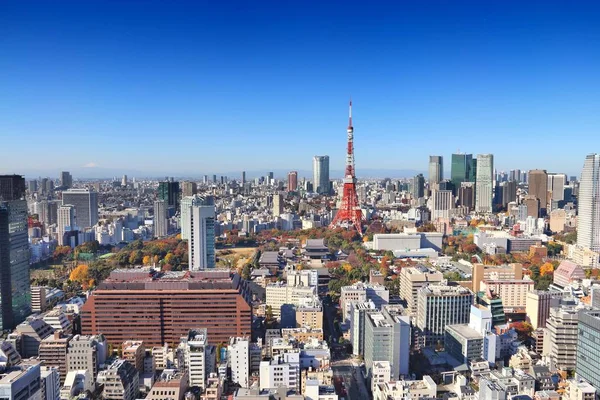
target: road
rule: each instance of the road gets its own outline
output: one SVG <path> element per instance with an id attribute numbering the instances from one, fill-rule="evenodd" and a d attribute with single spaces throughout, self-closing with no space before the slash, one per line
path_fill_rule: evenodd
<path id="1" fill-rule="evenodd" d="M 359 367 L 354 365 L 349 361 L 340 361 L 332 364 L 332 368 L 334 373 L 334 382 L 341 384 L 342 381 L 344 383 L 344 387 L 339 396 L 343 397 L 347 400 L 366 400 L 371 398 L 371 393 L 367 388 Z"/>

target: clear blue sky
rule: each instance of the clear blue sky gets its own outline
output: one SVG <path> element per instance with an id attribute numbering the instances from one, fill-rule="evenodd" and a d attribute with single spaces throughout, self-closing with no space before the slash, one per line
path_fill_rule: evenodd
<path id="1" fill-rule="evenodd" d="M 74 168 L 89 165 L 162 174 L 271 169 L 310 169 L 312 155 L 329 154 L 332 169 L 343 169 L 348 97 L 353 96 L 357 169 L 426 169 L 429 154 L 444 155 L 448 169 L 451 152 L 493 153 L 498 170 L 540 168 L 579 174 L 586 153 L 600 151 L 600 6 L 598 2 L 512 1 L 404 1 L 374 2 L 260 1 L 44 1 L 9 0 L 0 3 L 0 171 Z"/>

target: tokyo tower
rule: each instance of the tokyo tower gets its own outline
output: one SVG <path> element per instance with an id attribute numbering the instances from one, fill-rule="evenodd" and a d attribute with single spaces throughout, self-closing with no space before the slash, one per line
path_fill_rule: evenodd
<path id="1" fill-rule="evenodd" d="M 362 235 L 362 224 L 363 216 L 358 202 L 358 198 L 356 190 L 356 182 L 354 160 L 353 133 L 352 116 L 352 101 L 349 102 L 349 124 L 347 130 L 347 139 L 348 137 L 345 175 L 343 184 L 343 195 L 340 207 L 333 221 L 330 226 L 331 228 L 339 226 L 346 227 L 355 227 L 358 233 Z"/>

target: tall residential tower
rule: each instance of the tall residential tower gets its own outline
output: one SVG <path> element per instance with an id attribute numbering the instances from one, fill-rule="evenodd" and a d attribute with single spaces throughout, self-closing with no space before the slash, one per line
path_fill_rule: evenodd
<path id="1" fill-rule="evenodd" d="M 578 245 L 596 252 L 600 252 L 600 154 L 590 154 L 586 158 L 584 163 L 578 195 L 577 242 Z"/>

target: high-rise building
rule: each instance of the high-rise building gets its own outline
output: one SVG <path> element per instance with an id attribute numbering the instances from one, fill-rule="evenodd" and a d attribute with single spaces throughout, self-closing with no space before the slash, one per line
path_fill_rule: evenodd
<path id="1" fill-rule="evenodd" d="M 548 356 L 552 362 L 553 367 L 557 369 L 568 370 L 574 370 L 576 363 L 578 339 L 578 310 L 572 306 L 561 306 L 550 309 L 549 316 L 544 337 L 544 356 Z"/>
<path id="2" fill-rule="evenodd" d="M 127 187 L 128 183 L 128 179 L 127 175 L 123 175 L 122 177 L 121 184 L 122 187 Z"/>
<path id="3" fill-rule="evenodd" d="M 472 177 L 473 159 L 472 154 L 452 154 L 451 167 L 451 180 L 456 190 L 461 187 L 461 183 L 466 182 L 473 182 Z"/>
<path id="4" fill-rule="evenodd" d="M 292 171 L 288 173 L 288 177 L 287 190 L 290 191 L 297 191 L 298 185 L 298 172 L 296 171 Z"/>
<path id="5" fill-rule="evenodd" d="M 241 183 L 243 186 L 246 182 L 246 171 L 242 171 L 241 176 Z"/>
<path id="6" fill-rule="evenodd" d="M 102 335 L 92 336 L 75 335 L 69 342 L 67 353 L 67 371 L 84 370 L 90 371 L 94 379 L 97 377 L 100 365 L 106 361 L 108 347 L 105 339 Z"/>
<path id="7" fill-rule="evenodd" d="M 188 333 L 182 342 L 185 359 L 185 365 L 188 372 L 189 384 L 190 387 L 198 387 L 203 389 L 206 383 L 206 379 L 208 375 L 209 363 L 207 359 L 208 344 L 207 331 L 204 327 L 200 329 L 190 329 Z"/>
<path id="8" fill-rule="evenodd" d="M 39 209 L 38 216 L 40 221 L 47 227 L 53 224 L 57 223 L 58 214 L 57 214 L 60 201 L 50 201 L 44 200 L 39 203 Z"/>
<path id="9" fill-rule="evenodd" d="M 122 359 L 118 359 L 109 366 L 107 370 L 103 371 L 104 389 L 102 394 L 102 398 L 108 400 L 134 400 L 138 398 L 139 386 L 139 374 L 132 364 L 125 360 Z"/>
<path id="10" fill-rule="evenodd" d="M 215 205 L 192 205 L 191 210 L 190 235 L 188 242 L 188 248 L 189 270 L 196 271 L 215 267 L 216 260 L 215 245 Z"/>
<path id="11" fill-rule="evenodd" d="M 412 191 L 412 195 L 414 199 L 418 199 L 424 197 L 424 193 L 425 179 L 423 175 L 422 174 L 418 174 L 413 178 Z"/>
<path id="12" fill-rule="evenodd" d="M 317 193 L 326 195 L 330 193 L 329 163 L 329 156 L 313 156 L 313 190 Z"/>
<path id="13" fill-rule="evenodd" d="M 38 181 L 34 179 L 35 180 L 29 180 L 28 183 L 28 189 L 31 194 L 36 193 L 38 189 Z"/>
<path id="14" fill-rule="evenodd" d="M 540 206 L 540 214 L 541 216 L 545 215 L 547 209 L 548 189 L 548 175 L 546 170 L 530 170 L 528 176 L 529 187 L 528 194 L 534 196 L 539 200 Z"/>
<path id="15" fill-rule="evenodd" d="M 154 200 L 154 237 L 161 238 L 167 236 L 168 232 L 168 221 L 167 214 L 168 216 L 167 203 L 165 200 Z"/>
<path id="16" fill-rule="evenodd" d="M 76 210 L 74 205 L 68 204 L 64 204 L 59 207 L 57 213 L 57 231 L 58 241 L 59 245 L 71 245 L 67 237 L 66 239 L 65 233 L 77 230 L 76 214 Z"/>
<path id="17" fill-rule="evenodd" d="M 475 211 L 481 213 L 492 213 L 493 186 L 494 180 L 493 155 L 491 154 L 479 154 L 477 157 L 476 179 L 475 202 Z"/>
<path id="18" fill-rule="evenodd" d="M 430 188 L 435 188 L 443 179 L 443 156 L 429 156 L 429 182 Z"/>
<path id="19" fill-rule="evenodd" d="M 98 193 L 88 189 L 71 189 L 62 193 L 62 204 L 67 205 L 69 204 L 75 206 L 76 220 L 76 225 L 81 229 L 95 226 L 98 221 Z"/>
<path id="20" fill-rule="evenodd" d="M 454 197 L 451 190 L 439 190 L 433 189 L 431 197 L 431 209 L 432 213 L 431 218 L 432 220 L 436 220 L 440 218 L 450 218 L 450 212 L 454 207 Z"/>
<path id="21" fill-rule="evenodd" d="M 192 206 L 196 206 L 205 205 L 205 206 L 214 205 L 214 197 L 208 196 L 192 195 L 194 196 L 187 196 L 182 198 L 181 203 L 180 225 L 181 227 L 181 237 L 183 240 L 187 240 L 190 238 L 192 226 Z"/>
<path id="22" fill-rule="evenodd" d="M 555 291 L 550 291 L 532 290 L 526 294 L 526 315 L 534 330 L 540 328 L 545 328 L 547 320 L 549 316 L 550 310 L 553 307 L 558 307 L 560 304 L 560 300 L 563 296 L 565 292 Z"/>
<path id="23" fill-rule="evenodd" d="M 72 186 L 72 175 L 67 171 L 62 171 L 61 174 L 61 186 L 65 188 L 71 188 Z"/>
<path id="24" fill-rule="evenodd" d="M 282 214 L 284 209 L 283 208 L 284 205 L 283 200 L 283 195 L 280 193 L 276 193 L 278 194 L 273 195 L 273 215 L 274 217 L 278 217 Z"/>
<path id="25" fill-rule="evenodd" d="M 577 244 L 582 247 L 589 249 L 595 252 L 600 252 L 600 154 L 591 154 L 586 157 L 582 172 L 578 198 L 577 239 Z"/>
<path id="26" fill-rule="evenodd" d="M 587 310 L 579 312 L 579 317 L 578 327 L 579 333 L 577 343 L 576 371 L 578 378 L 582 378 L 598 389 L 600 388 L 600 374 L 598 374 L 598 366 L 600 363 L 600 349 L 598 345 L 600 341 L 600 310 Z"/>
<path id="27" fill-rule="evenodd" d="M 474 183 L 470 182 L 463 182 L 458 189 L 458 205 L 463 207 L 467 207 L 469 212 L 474 209 L 474 196 L 475 192 Z"/>
<path id="28" fill-rule="evenodd" d="M 438 283 L 442 281 L 443 277 L 442 273 L 434 270 L 431 270 L 423 266 L 418 266 L 416 267 L 412 267 L 402 268 L 400 274 L 400 288 L 399 290 L 400 298 L 406 302 L 407 306 L 407 310 L 411 315 L 416 315 L 417 307 L 418 291 L 423 287 L 431 283 Z"/>
<path id="29" fill-rule="evenodd" d="M 62 331 L 54 331 L 54 334 L 46 338 L 40 343 L 39 352 L 39 358 L 45 365 L 59 368 L 61 385 L 64 384 L 66 376 L 68 371 L 67 366 L 67 352 L 70 341 L 72 337 L 71 335 L 63 335 Z"/>
<path id="30" fill-rule="evenodd" d="M 0 329 L 4 330 L 11 329 L 24 320 L 31 312 L 31 301 L 29 268 L 30 254 L 28 235 L 28 213 L 27 202 L 24 198 L 25 194 L 25 181 L 23 177 L 18 175 L 2 175 L 0 179 Z"/>
<path id="31" fill-rule="evenodd" d="M 182 182 L 182 197 L 191 196 L 197 194 L 197 186 L 196 182 L 189 181 L 186 181 Z"/>
<path id="32" fill-rule="evenodd" d="M 460 286 L 450 286 L 443 283 L 437 284 L 430 284 L 420 289 L 418 293 L 416 320 L 416 325 L 419 329 L 418 338 L 419 345 L 427 347 L 435 345 L 444 340 L 446 325 L 465 324 L 469 323 L 470 309 L 474 302 L 474 294 L 467 288 Z"/>
<path id="33" fill-rule="evenodd" d="M 564 194 L 566 182 L 567 178 L 565 174 L 559 173 L 552 173 L 548 175 L 548 183 L 547 187 L 551 197 L 551 201 L 556 202 L 565 200 Z"/>
<path id="34" fill-rule="evenodd" d="M 186 336 L 189 330 L 199 326 L 207 328 L 209 342 L 215 345 L 222 342 L 228 342 L 230 337 L 245 336 L 251 333 L 252 311 L 249 303 L 251 294 L 247 282 L 237 275 L 231 277 L 229 271 L 189 271 L 171 272 L 166 275 L 160 272 L 150 272 L 152 280 L 147 269 L 113 271 L 109 277 L 98 286 L 81 309 L 81 321 L 82 333 L 86 335 L 96 335 L 102 333 L 110 345 L 117 346 L 133 337 L 144 342 L 146 346 L 161 346 L 165 343 L 172 345 L 179 343 L 181 337 Z"/>
<path id="35" fill-rule="evenodd" d="M 248 338 L 239 338 L 232 337 L 229 342 L 227 359 L 231 370 L 231 378 L 232 382 L 238 384 L 243 388 L 248 388 L 250 385 L 250 342 Z"/>
<path id="36" fill-rule="evenodd" d="M 159 182 L 157 197 L 160 200 L 164 200 L 167 202 L 167 206 L 173 210 L 173 215 L 179 208 L 179 194 L 180 190 L 179 186 L 179 182 L 175 181 L 171 178 L 170 180 Z"/>

